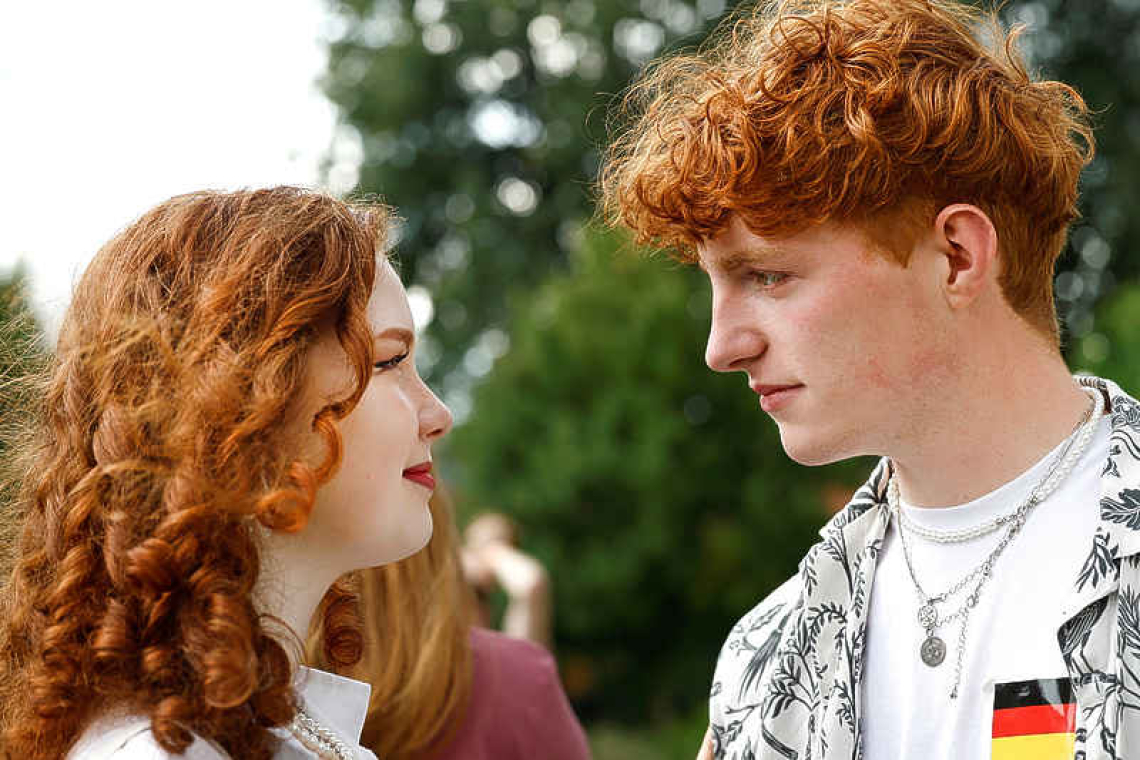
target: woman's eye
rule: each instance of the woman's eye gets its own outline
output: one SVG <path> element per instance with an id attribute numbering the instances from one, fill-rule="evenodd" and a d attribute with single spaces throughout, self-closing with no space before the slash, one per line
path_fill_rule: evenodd
<path id="1" fill-rule="evenodd" d="M 408 357 L 408 353 L 406 352 L 388 359 L 374 363 L 374 369 L 377 371 L 383 371 L 393 369 L 395 368 Z"/>

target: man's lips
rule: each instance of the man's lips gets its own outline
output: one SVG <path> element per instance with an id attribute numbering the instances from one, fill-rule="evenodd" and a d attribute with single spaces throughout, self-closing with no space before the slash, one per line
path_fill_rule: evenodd
<path id="1" fill-rule="evenodd" d="M 416 483 L 421 485 L 430 490 L 434 490 L 436 484 L 435 479 L 432 474 L 432 466 L 431 462 L 426 462 L 407 468 L 403 472 L 403 477 Z"/>
<path id="2" fill-rule="evenodd" d="M 761 384 L 752 384 L 751 386 L 754 391 L 761 396 L 768 395 L 784 390 L 797 387 L 800 387 L 800 384 L 783 384 L 777 385 L 773 384 L 769 385 Z"/>
<path id="3" fill-rule="evenodd" d="M 766 412 L 771 413 L 781 408 L 788 403 L 798 390 L 802 388 L 802 384 L 783 384 L 779 385 L 759 384 L 752 384 L 752 388 L 760 397 L 761 408 Z"/>

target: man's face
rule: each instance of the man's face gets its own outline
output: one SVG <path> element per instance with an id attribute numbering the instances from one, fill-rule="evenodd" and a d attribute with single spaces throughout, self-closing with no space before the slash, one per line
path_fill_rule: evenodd
<path id="1" fill-rule="evenodd" d="M 901 443 L 918 435 L 924 409 L 943 380 L 955 371 L 947 308 L 938 285 L 937 257 L 917 249 L 910 266 L 903 267 L 873 252 L 861 231 L 831 222 L 785 238 L 765 238 L 755 235 L 737 218 L 725 231 L 698 247 L 699 262 L 712 285 L 712 321 L 705 361 L 715 372 L 745 371 L 751 388 L 760 395 L 760 407 L 776 420 L 787 455 L 804 464 L 822 464 L 864 454 L 888 454 Z"/>

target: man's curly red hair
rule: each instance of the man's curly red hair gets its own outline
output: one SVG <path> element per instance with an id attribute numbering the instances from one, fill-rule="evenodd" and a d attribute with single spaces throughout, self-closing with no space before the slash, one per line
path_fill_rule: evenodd
<path id="1" fill-rule="evenodd" d="M 341 441 L 335 424 L 355 407 L 372 373 L 372 337 L 365 313 L 391 215 L 382 205 L 351 206 L 322 194 L 291 187 L 229 193 L 202 192 L 176 197 L 150 211 L 102 248 L 76 288 L 25 449 L 21 491 L 13 508 L 23 525 L 12 573 L 0 601 L 0 755 L 15 760 L 58 760 L 92 720 L 111 708 L 149 716 L 155 738 L 168 752 L 183 752 L 196 734 L 214 741 L 235 758 L 270 758 L 275 741 L 268 728 L 289 722 L 296 708 L 288 636 L 255 607 L 251 594 L 259 572 L 258 525 L 293 532 L 304 527 L 318 488 L 340 463 Z M 301 442 L 287 440 L 291 403 L 302 387 L 309 348 L 325 326 L 334 330 L 354 369 L 352 390 L 317 413 L 311 425 L 327 446 L 324 461 L 311 467 L 297 455 Z M 328 655 L 334 665 L 348 666 L 360 656 L 360 630 L 348 589 L 334 587 L 322 604 Z"/>
<path id="2" fill-rule="evenodd" d="M 602 209 L 610 221 L 631 227 L 639 243 L 674 249 L 683 260 L 693 260 L 698 244 L 724 230 L 735 214 L 757 235 L 785 237 L 824 221 L 858 224 L 882 253 L 904 265 L 917 235 L 942 207 L 959 201 L 981 207 L 995 222 L 1003 261 L 1001 284 L 1012 309 L 1055 340 L 1057 328 L 1052 295 L 1052 272 L 1076 212 L 1078 176 L 1093 154 L 1093 138 L 1083 99 L 1067 84 L 1032 79 L 1015 45 L 1021 29 L 1005 32 L 994 16 L 951 0 L 784 0 L 725 25 L 700 52 L 669 57 L 651 66 L 627 93 L 618 117 L 626 120 L 605 158 L 599 181 Z"/>

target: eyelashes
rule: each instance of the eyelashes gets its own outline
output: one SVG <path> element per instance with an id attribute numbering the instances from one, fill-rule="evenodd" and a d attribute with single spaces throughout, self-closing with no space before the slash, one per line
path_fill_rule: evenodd
<path id="1" fill-rule="evenodd" d="M 402 363 L 409 356 L 409 352 L 405 352 L 388 359 L 374 363 L 374 370 L 380 372 L 394 369 Z"/>

